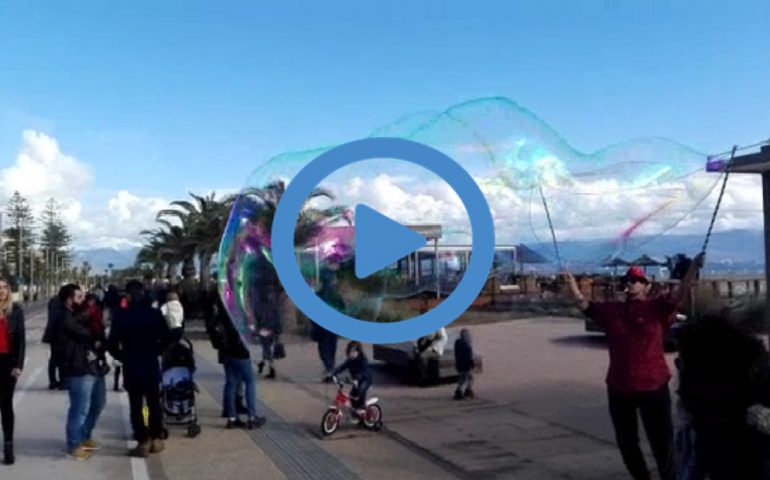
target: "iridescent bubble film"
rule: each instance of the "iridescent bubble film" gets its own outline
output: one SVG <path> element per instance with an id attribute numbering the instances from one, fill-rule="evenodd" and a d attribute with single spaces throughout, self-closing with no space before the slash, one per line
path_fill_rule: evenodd
<path id="1" fill-rule="evenodd" d="M 659 138 L 628 141 L 588 154 L 577 151 L 547 124 L 509 99 L 496 97 L 464 102 L 442 111 L 413 114 L 371 131 L 370 135 L 405 138 L 434 147 L 457 161 L 473 176 L 484 193 L 494 216 L 498 248 L 494 272 L 520 269 L 522 260 L 557 263 L 551 237 L 556 237 L 564 264 L 600 262 L 612 256 L 632 257 L 640 252 L 644 244 L 669 231 L 690 233 L 702 229 L 702 217 L 691 215 L 710 195 L 720 176 L 704 172 L 705 156 L 678 143 Z M 372 159 L 344 167 L 323 181 L 299 217 L 295 239 L 298 264 L 306 279 L 330 305 L 358 318 L 375 321 L 395 321 L 414 316 L 429 305 L 430 299 L 448 295 L 460 279 L 469 259 L 470 233 L 468 218 L 458 196 L 439 177 L 410 163 L 388 159 Z M 222 242 L 219 259 L 220 287 L 231 314 L 242 331 L 247 332 L 259 313 L 259 292 L 278 283 L 271 265 L 270 224 L 283 189 L 303 166 L 333 146 L 278 154 L 253 171 L 233 210 Z M 439 225 L 438 256 L 432 240 L 416 255 L 361 281 L 353 273 L 353 209 L 361 202 L 402 223 L 427 233 Z M 569 241 L 595 239 L 595 249 L 579 258 L 571 254 Z M 511 247 L 523 244 L 536 254 L 524 258 Z M 547 204 L 551 218 L 552 232 L 544 210 Z"/>

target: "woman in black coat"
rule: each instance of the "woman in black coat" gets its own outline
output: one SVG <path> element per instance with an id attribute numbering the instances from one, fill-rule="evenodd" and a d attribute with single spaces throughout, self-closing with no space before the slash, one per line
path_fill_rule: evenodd
<path id="1" fill-rule="evenodd" d="M 23 309 L 18 305 L 13 303 L 11 295 L 9 282 L 0 277 L 0 412 L 4 441 L 4 463 L 9 466 L 15 462 L 13 446 L 14 415 L 13 406 L 13 397 L 16 384 L 24 366 L 25 352 L 25 330 Z"/>

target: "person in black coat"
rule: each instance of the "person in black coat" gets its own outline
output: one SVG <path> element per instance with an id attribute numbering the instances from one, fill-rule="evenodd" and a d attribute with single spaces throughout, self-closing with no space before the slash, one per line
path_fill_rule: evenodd
<path id="1" fill-rule="evenodd" d="M 9 466 L 15 462 L 13 444 L 14 422 L 13 399 L 15 387 L 24 367 L 26 339 L 24 313 L 20 306 L 12 302 L 9 282 L 0 277 L 0 417 L 2 417 L 2 426 L 4 442 L 4 463 Z"/>
<path id="2" fill-rule="evenodd" d="M 160 388 L 161 379 L 160 358 L 169 343 L 169 330 L 160 310 L 153 308 L 147 299 L 141 282 L 131 280 L 126 287 L 128 303 L 127 308 L 118 310 L 111 326 L 108 342 L 108 349 L 111 355 L 123 365 L 124 385 L 129 397 L 131 423 L 134 436 L 139 445 L 128 453 L 138 457 L 146 457 L 151 453 L 160 453 L 165 447 L 162 439 L 163 433 L 163 412 L 161 407 Z M 145 425 L 143 415 L 143 407 L 146 403 L 149 413 L 149 430 Z"/>
<path id="3" fill-rule="evenodd" d="M 50 352 L 48 366 L 49 390 L 63 390 L 64 386 L 62 382 L 62 377 L 59 365 L 61 361 L 61 347 L 58 341 L 58 320 L 60 319 L 62 307 L 57 295 L 50 299 L 47 306 L 47 322 L 41 342 L 48 344 Z"/>
<path id="4" fill-rule="evenodd" d="M 249 350 L 232 322 L 222 301 L 218 299 L 214 315 L 208 319 L 206 327 L 213 346 L 218 352 L 219 361 L 223 364 L 226 378 L 224 389 L 224 406 L 228 429 L 245 426 L 250 429 L 262 427 L 266 420 L 257 414 L 256 391 L 256 382 L 251 361 Z M 248 420 L 246 425 L 240 420 L 236 392 L 242 383 L 248 414 Z"/>
<path id="5" fill-rule="evenodd" d="M 471 335 L 469 329 L 463 328 L 460 333 L 460 337 L 456 341 L 454 346 L 455 360 L 455 364 L 459 377 L 456 392 L 455 390 L 454 400 L 460 400 L 464 398 L 474 398 L 474 393 L 472 389 L 473 383 L 473 370 L 475 366 Z"/>
<path id="6" fill-rule="evenodd" d="M 324 377 L 329 378 L 336 364 L 336 354 L 338 338 L 336 333 L 328 330 L 316 322 L 311 319 L 311 338 L 317 343 L 319 356 L 324 368 Z M 346 307 L 344 300 L 337 291 L 337 283 L 335 271 L 330 269 L 325 269 L 321 272 L 320 279 L 320 287 L 317 294 L 327 305 L 343 313 Z"/>
<path id="7" fill-rule="evenodd" d="M 222 351 L 222 338 L 220 320 L 220 309 L 225 306 L 221 303 L 215 280 L 206 293 L 203 308 L 205 327 L 213 348 L 217 351 L 218 363 L 223 365 Z M 242 382 L 237 385 L 235 401 L 236 401 L 236 413 L 240 415 L 249 413 L 245 401 L 244 394 L 244 386 Z M 221 418 L 228 418 L 225 396 L 225 391 L 223 387 Z"/>
<path id="8" fill-rule="evenodd" d="M 274 357 L 275 347 L 279 340 L 279 337 L 282 332 L 282 326 L 280 316 L 280 300 L 281 296 L 276 288 L 265 288 L 261 293 L 259 299 L 260 300 L 255 308 L 255 314 L 257 318 L 257 334 L 261 344 L 262 350 L 262 359 L 258 365 L 258 373 L 262 374 L 266 365 L 269 369 L 266 378 L 272 379 L 276 378 L 276 373 L 274 365 Z"/>

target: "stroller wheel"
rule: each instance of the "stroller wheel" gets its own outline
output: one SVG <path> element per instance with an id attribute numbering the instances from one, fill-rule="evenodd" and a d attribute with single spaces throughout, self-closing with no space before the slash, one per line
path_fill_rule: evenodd
<path id="1" fill-rule="evenodd" d="M 188 437 L 193 438 L 197 437 L 201 432 L 201 427 L 197 423 L 193 423 L 188 426 L 188 430 L 187 433 Z"/>

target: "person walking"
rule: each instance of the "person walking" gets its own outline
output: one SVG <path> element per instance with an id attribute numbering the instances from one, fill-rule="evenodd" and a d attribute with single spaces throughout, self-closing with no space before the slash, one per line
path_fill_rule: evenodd
<path id="1" fill-rule="evenodd" d="M 620 453 L 629 472 L 634 480 L 647 480 L 651 477 L 639 443 L 637 415 L 640 415 L 656 461 L 660 477 L 664 480 L 675 480 L 674 437 L 669 382 L 671 375 L 664 356 L 663 338 L 666 331 L 673 324 L 677 310 L 688 293 L 704 257 L 701 253 L 692 263 L 678 290 L 667 297 L 648 298 L 649 281 L 641 268 L 632 265 L 623 278 L 626 289 L 626 301 L 590 302 L 582 294 L 574 277 L 569 273 L 564 274 L 573 297 L 584 314 L 604 327 L 607 337 L 610 359 L 607 378 L 609 409 Z"/>
<path id="2" fill-rule="evenodd" d="M 213 348 L 217 351 L 217 355 L 218 363 L 224 367 L 223 361 L 224 337 L 224 327 L 220 317 L 224 305 L 221 301 L 215 285 L 212 285 L 207 292 L 204 307 L 204 318 L 206 330 Z M 245 402 L 244 384 L 240 381 L 236 388 L 236 414 L 248 414 L 248 409 Z M 222 402 L 221 418 L 228 418 L 226 395 L 226 388 L 222 388 Z"/>
<path id="3" fill-rule="evenodd" d="M 20 305 L 12 303 L 9 281 L 0 277 L 0 414 L 2 426 L 4 445 L 4 465 L 11 465 L 15 463 L 15 459 L 13 439 L 15 419 L 14 415 L 13 398 L 15 387 L 24 367 L 26 341 L 24 313 Z"/>
<path id="4" fill-rule="evenodd" d="M 100 346 L 91 326 L 86 309 L 82 307 L 83 293 L 78 285 L 68 284 L 60 288 L 59 299 L 62 306 L 57 332 L 62 351 L 62 359 L 61 368 L 64 381 L 69 393 L 70 405 L 68 411 L 66 425 L 66 440 L 69 457 L 81 462 L 90 458 L 99 445 L 91 439 L 93 429 L 104 406 L 106 394 L 96 387 L 98 372 L 98 355 L 96 351 Z"/>
<path id="5" fill-rule="evenodd" d="M 268 368 L 268 372 L 265 378 L 272 379 L 276 378 L 276 373 L 274 363 L 275 348 L 278 343 L 282 328 L 280 316 L 279 302 L 280 296 L 275 288 L 266 289 L 261 299 L 257 313 L 257 334 L 261 343 L 262 353 L 262 358 L 258 365 L 258 372 L 261 376 L 266 366 Z"/>
<path id="6" fill-rule="evenodd" d="M 61 357 L 61 347 L 58 341 L 58 321 L 61 317 L 61 311 L 62 307 L 57 294 L 49 300 L 47 307 L 47 323 L 41 341 L 49 345 L 48 375 L 49 381 L 49 390 L 63 390 L 64 386 L 62 382 L 60 367 Z"/>
<path id="7" fill-rule="evenodd" d="M 469 329 L 463 328 L 460 333 L 460 337 L 455 342 L 454 348 L 455 358 L 455 366 L 458 373 L 458 384 L 454 396 L 454 400 L 461 400 L 465 398 L 474 398 L 475 395 L 472 389 L 473 385 L 473 370 L 475 367 L 474 352 L 473 352 L 471 335 Z"/>
<path id="8" fill-rule="evenodd" d="M 261 427 L 265 422 L 265 418 L 257 415 L 256 394 L 256 382 L 249 352 L 240 335 L 233 325 L 221 300 L 219 298 L 215 317 L 207 326 L 212 344 L 217 348 L 220 359 L 224 367 L 226 379 L 224 390 L 224 406 L 227 419 L 226 428 L 230 429 L 245 426 L 250 429 Z M 248 412 L 248 420 L 245 424 L 240 420 L 236 406 L 236 391 L 241 382 L 244 386 L 245 399 Z"/>
<path id="9" fill-rule="evenodd" d="M 323 378 L 328 379 L 331 373 L 336 368 L 336 354 L 338 339 L 337 334 L 328 330 L 317 323 L 311 321 L 311 338 L 317 342 L 319 356 L 324 368 Z M 345 302 L 336 290 L 336 279 L 335 270 L 331 269 L 327 269 L 321 272 L 320 279 L 320 287 L 317 294 L 323 301 L 336 310 L 341 311 L 345 310 Z"/>
<path id="10" fill-rule="evenodd" d="M 159 309 L 153 308 L 146 296 L 143 284 L 138 281 L 129 281 L 126 287 L 127 308 L 118 310 L 110 330 L 108 341 L 108 349 L 111 355 L 123 365 L 124 385 L 129 397 L 130 417 L 134 438 L 137 442 L 137 446 L 129 451 L 129 455 L 142 458 L 147 457 L 151 453 L 159 453 L 165 449 L 163 439 L 163 417 L 160 394 L 161 373 L 159 359 L 169 342 L 169 331 L 165 320 Z M 145 425 L 143 409 L 146 404 L 149 413 L 148 426 Z"/>

